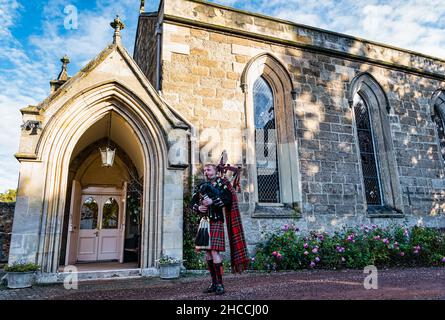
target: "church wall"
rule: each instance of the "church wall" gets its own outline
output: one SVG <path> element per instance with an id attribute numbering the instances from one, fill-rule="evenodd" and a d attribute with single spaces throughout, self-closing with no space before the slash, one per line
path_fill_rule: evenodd
<path id="1" fill-rule="evenodd" d="M 138 64 L 152 85 L 156 88 L 156 44 L 157 46 L 156 33 L 157 15 L 148 15 L 141 15 L 139 19 L 138 26 L 138 35 L 135 42 L 134 59 Z"/>
<path id="2" fill-rule="evenodd" d="M 246 147 L 243 132 L 246 126 L 245 109 L 245 96 L 241 87 L 241 75 L 248 62 L 258 54 L 266 52 L 278 58 L 290 73 L 297 92 L 294 109 L 302 193 L 302 200 L 299 218 L 284 217 L 255 218 L 252 189 L 247 183 L 246 172 L 242 182 L 243 189 L 239 196 L 248 243 L 252 248 L 265 232 L 294 221 L 302 230 L 331 230 L 346 225 L 369 223 L 389 224 L 393 222 L 412 225 L 418 223 L 430 226 L 445 226 L 443 168 L 434 125 L 431 119 L 430 99 L 434 91 L 444 86 L 444 62 L 407 51 L 356 40 L 320 30 L 291 27 L 288 23 L 281 23 L 194 1 L 166 1 L 162 57 L 162 94 L 169 104 L 198 128 L 201 162 L 217 161 L 222 149 L 228 150 L 230 163 L 245 163 Z M 356 135 L 348 95 L 352 79 L 363 72 L 367 72 L 377 80 L 387 97 L 390 109 L 388 113 L 391 135 L 384 138 L 392 143 L 398 178 L 402 215 L 397 218 L 386 217 L 378 218 L 367 216 Z M 207 157 L 207 148 L 212 149 L 213 158 Z M 384 146 L 377 146 L 379 153 L 386 152 Z M 260 40 L 258 34 L 269 35 Z"/>
<path id="3" fill-rule="evenodd" d="M 8 263 L 11 264 L 18 263 L 35 262 L 38 254 L 39 242 L 46 234 L 41 233 L 42 206 L 43 190 L 42 182 L 44 178 L 43 166 L 41 162 L 34 162 L 22 161 L 20 167 L 19 181 L 18 185 L 17 196 L 14 212 L 14 221 L 12 231 L 11 240 Z"/>

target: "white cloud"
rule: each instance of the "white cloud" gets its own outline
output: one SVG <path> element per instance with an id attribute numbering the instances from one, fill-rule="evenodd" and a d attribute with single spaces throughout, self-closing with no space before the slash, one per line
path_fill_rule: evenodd
<path id="1" fill-rule="evenodd" d="M 27 51 L 23 46 L 11 33 L 11 28 L 20 16 L 20 12 L 27 6 L 24 0 L 21 5 L 18 0 L 0 0 L 0 89 L 0 108 L 2 115 L 0 126 L 0 188 L 12 188 L 16 186 L 18 173 L 18 164 L 12 155 L 17 151 L 21 120 L 19 109 L 29 104 L 36 104 L 47 96 L 49 92 L 48 81 L 57 76 L 60 66 L 59 58 L 68 53 L 72 62 L 69 67 L 70 75 L 75 73 L 106 46 L 111 40 L 113 34 L 108 24 L 118 13 L 128 26 L 123 32 L 123 41 L 130 53 L 133 47 L 139 9 L 139 0 L 95 0 L 95 10 L 78 10 L 79 17 L 78 30 L 63 30 L 64 16 L 63 9 L 66 4 L 75 4 L 77 0 L 45 0 L 42 23 L 43 31 L 33 35 L 27 39 Z M 215 2 L 296 22 L 364 38 L 440 57 L 445 59 L 445 0 L 325 0 L 314 1 L 300 0 L 254 0 L 250 1 L 232 0 L 215 0 Z M 147 11 L 156 10 L 158 5 L 157 1 L 149 1 L 146 7 Z"/>
<path id="2" fill-rule="evenodd" d="M 19 11 L 21 7 L 17 1 L 13 0 L 0 0 L 0 48 L 0 68 L 1 66 L 0 79 L 0 109 L 2 116 L 0 123 L 0 188 L 15 188 L 17 184 L 17 176 L 18 164 L 12 155 L 17 149 L 19 130 L 17 126 L 20 120 L 18 109 L 20 104 L 25 103 L 26 97 L 17 95 L 17 89 L 23 83 L 15 77 L 19 71 L 19 63 L 25 58 L 19 42 L 12 36 L 11 28 L 19 15 Z M 22 70 L 25 74 L 27 70 Z"/>
<path id="3" fill-rule="evenodd" d="M 316 1 L 298 0 L 265 0 L 239 1 L 231 1 L 233 6 L 253 12 L 257 12 L 303 24 L 360 37 L 394 46 L 412 50 L 445 59 L 445 33 L 445 1 L 441 0 L 323 0 Z M 220 0 L 213 0 L 219 3 L 225 2 Z"/>
<path id="4" fill-rule="evenodd" d="M 213 1 L 223 5 L 229 6 L 233 6 L 237 1 L 238 0 L 220 0 L 216 1 Z"/>
<path id="5" fill-rule="evenodd" d="M 13 26 L 16 17 L 18 13 L 17 11 L 20 7 L 19 3 L 15 0 L 0 0 L 0 18 L 1 16 L 0 25 L 0 39 L 10 39 L 12 36 L 10 31 L 10 27 Z"/>
<path id="6" fill-rule="evenodd" d="M 10 29 L 20 17 L 20 10 L 26 8 L 26 4 L 21 5 L 17 0 L 0 0 L 0 42 L 1 46 L 0 55 L 0 107 L 2 118 L 0 125 L 0 193 L 4 189 L 17 187 L 19 162 L 12 155 L 18 151 L 21 120 L 19 109 L 31 104 L 37 104 L 49 95 L 49 81 L 56 77 L 60 69 L 60 59 L 64 54 L 68 54 L 72 62 L 69 67 L 70 75 L 75 73 L 92 59 L 112 41 L 113 31 L 109 24 L 118 13 L 127 26 L 122 32 L 123 40 L 129 52 L 132 52 L 139 11 L 139 0 L 122 0 L 118 2 L 109 0 L 96 0 L 96 10 L 78 10 L 78 30 L 67 30 L 63 29 L 65 16 L 64 7 L 72 2 L 65 0 L 47 0 L 46 4 L 43 9 L 42 22 L 42 32 L 32 35 L 22 43 L 13 37 Z"/>

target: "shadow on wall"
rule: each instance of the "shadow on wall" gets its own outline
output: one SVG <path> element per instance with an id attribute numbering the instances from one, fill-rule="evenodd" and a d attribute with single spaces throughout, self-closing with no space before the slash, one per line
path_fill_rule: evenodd
<path id="1" fill-rule="evenodd" d="M 445 208 L 444 202 L 445 190 L 442 183 L 438 183 L 444 176 L 442 158 L 440 153 L 436 127 L 431 118 L 432 111 L 431 98 L 436 90 L 445 86 L 441 79 L 424 76 L 411 72 L 369 64 L 364 62 L 347 60 L 325 55 L 302 51 L 293 61 L 290 71 L 298 93 L 295 110 L 304 199 L 306 211 L 313 213 L 328 211 L 343 213 L 341 209 L 347 209 L 345 213 L 360 213 L 366 210 L 366 203 L 362 179 L 356 179 L 362 176 L 358 150 L 356 129 L 348 94 L 353 79 L 360 74 L 370 74 L 381 87 L 387 99 L 388 110 L 381 110 L 382 116 L 386 116 L 390 129 L 382 140 L 392 147 L 379 146 L 380 156 L 394 158 L 397 173 L 400 193 L 394 196 L 401 198 L 401 208 L 404 214 L 424 215 L 433 217 L 443 213 Z M 295 56 L 295 50 L 290 49 L 286 54 Z"/>
<path id="2" fill-rule="evenodd" d="M 0 263 L 7 263 L 8 259 L 10 244 L 12 228 L 13 220 L 13 216 L 15 207 L 15 203 L 7 202 L 9 203 L 0 202 Z"/>

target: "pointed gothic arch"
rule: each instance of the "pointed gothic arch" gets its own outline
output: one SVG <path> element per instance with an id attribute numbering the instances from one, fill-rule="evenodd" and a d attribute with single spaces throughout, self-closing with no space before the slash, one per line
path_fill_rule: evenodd
<path id="1" fill-rule="evenodd" d="M 53 111 L 51 105 L 44 111 L 49 119 L 45 124 L 35 148 L 35 158 L 30 161 L 23 161 L 21 165 L 21 178 L 19 188 L 26 188 L 26 182 L 32 179 L 32 172 L 38 167 L 42 182 L 41 189 L 28 192 L 41 198 L 41 200 L 33 199 L 34 206 L 41 206 L 41 217 L 37 234 L 21 234 L 18 228 L 16 243 L 34 241 L 35 251 L 30 250 L 43 272 L 56 274 L 59 266 L 61 249 L 64 212 L 68 187 L 68 174 L 73 153 L 77 143 L 86 131 L 111 112 L 122 118 L 131 129 L 131 133 L 136 139 L 142 161 L 141 166 L 144 178 L 143 189 L 141 247 L 141 268 L 149 270 L 155 267 L 155 262 L 164 252 L 172 252 L 177 256 L 182 256 L 182 243 L 173 244 L 178 239 L 172 240 L 179 231 L 174 223 L 165 224 L 166 214 L 172 213 L 173 206 L 178 206 L 176 198 L 164 200 L 172 195 L 164 193 L 164 189 L 171 187 L 171 182 L 164 181 L 177 179 L 188 163 L 170 156 L 169 149 L 178 141 L 172 141 L 171 131 L 186 142 L 188 133 L 185 124 L 174 114 L 165 109 L 165 105 L 157 106 L 156 102 L 164 104 L 160 99 L 151 105 L 131 91 L 123 84 L 115 80 L 94 85 L 80 92 Z M 21 255 L 13 251 L 13 258 Z M 182 198 L 182 193 L 173 195 Z M 182 210 L 175 213 L 182 215 Z"/>
<path id="2" fill-rule="evenodd" d="M 258 212 L 258 208 L 267 206 L 267 203 L 262 203 L 258 190 L 257 148 L 255 138 L 256 133 L 255 124 L 255 85 L 260 78 L 271 89 L 271 105 L 273 106 L 275 123 L 273 131 L 276 132 L 276 154 L 278 165 L 279 197 L 277 202 L 288 207 L 295 208 L 301 206 L 301 183 L 299 171 L 299 165 L 295 127 L 294 104 L 294 86 L 290 75 L 279 59 L 268 53 L 262 53 L 251 59 L 244 69 L 241 78 L 241 84 L 245 97 L 245 114 L 247 134 L 246 157 L 246 163 L 248 170 L 250 191 L 252 195 L 250 202 L 251 212 Z"/>
<path id="3" fill-rule="evenodd" d="M 387 97 L 383 89 L 371 74 L 365 72 L 357 75 L 351 82 L 348 94 L 348 98 L 352 111 L 354 122 L 354 129 L 360 168 L 362 185 L 365 194 L 364 199 L 368 214 L 381 216 L 386 215 L 396 216 L 402 214 L 402 196 L 399 183 L 397 163 L 395 157 L 389 121 L 390 105 Z M 368 133 L 370 147 L 367 148 L 367 155 L 364 154 L 366 148 L 359 137 L 360 125 L 357 118 L 358 106 L 362 113 L 369 123 L 370 127 Z M 368 177 L 368 172 L 375 172 L 375 178 Z M 379 192 L 378 197 L 371 194 Z"/>

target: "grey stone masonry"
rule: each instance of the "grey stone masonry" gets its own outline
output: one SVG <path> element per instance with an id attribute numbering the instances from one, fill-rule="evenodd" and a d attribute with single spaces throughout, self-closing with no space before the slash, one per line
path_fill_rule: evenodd
<path id="1" fill-rule="evenodd" d="M 15 204 L 16 203 L 4 203 L 0 202 L 0 262 L 7 262 L 9 253 L 11 234 Z"/>
<path id="2" fill-rule="evenodd" d="M 157 19 L 162 25 L 161 81 L 162 95 L 175 109 L 192 123 L 199 134 L 207 132 L 221 136 L 220 148 L 230 150 L 232 141 L 240 141 L 229 155 L 243 155 L 229 160 L 244 166 L 239 200 L 248 242 L 251 246 L 262 238 L 262 234 L 285 223 L 296 222 L 302 230 L 335 229 L 347 225 L 375 222 L 386 224 L 392 222 L 433 226 L 445 226 L 445 198 L 444 165 L 439 148 L 437 130 L 431 117 L 433 109 L 431 98 L 437 90 L 445 88 L 445 61 L 419 53 L 342 34 L 197 0 L 169 0 L 163 2 Z M 285 128 L 289 134 L 280 138 L 295 145 L 297 157 L 284 165 L 285 159 L 280 164 L 283 173 L 287 165 L 298 171 L 298 181 L 292 180 L 292 190 L 298 189 L 294 203 L 298 208 L 297 215 L 287 214 L 288 208 L 283 203 L 267 208 L 256 202 L 255 185 L 246 159 L 253 148 L 248 139 L 236 138 L 224 140 L 224 132 L 249 129 L 252 110 L 250 91 L 254 80 L 248 76 L 276 79 L 275 88 L 289 80 L 293 103 L 286 105 L 286 92 L 274 92 L 280 104 L 277 108 L 277 127 Z M 353 102 L 359 95 L 369 108 L 382 201 L 380 208 L 371 208 L 367 205 L 358 135 L 354 117 Z M 153 35 L 143 34 L 151 28 L 148 18 L 142 15 L 140 21 L 146 31 L 139 30 L 136 42 L 136 58 L 142 69 L 153 71 L 153 57 L 143 53 L 153 44 L 149 40 Z M 284 70 L 279 76 L 270 76 L 271 61 Z M 205 146 L 209 135 L 204 135 L 198 146 Z M 286 113 L 290 108 L 294 114 Z M 151 78 L 152 73 L 144 71 Z"/>

